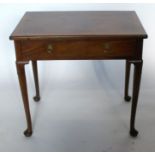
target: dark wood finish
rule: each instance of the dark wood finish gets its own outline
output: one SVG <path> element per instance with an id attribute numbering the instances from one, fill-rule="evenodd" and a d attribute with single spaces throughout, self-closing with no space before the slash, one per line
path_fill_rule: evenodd
<path id="1" fill-rule="evenodd" d="M 135 119 L 137 106 L 138 100 L 139 90 L 140 86 L 141 76 L 143 61 L 141 60 L 137 61 L 133 61 L 133 63 L 131 60 L 131 63 L 135 64 L 134 65 L 134 75 L 133 90 L 133 95 L 132 95 L 133 97 L 132 102 L 131 113 L 130 128 L 130 135 L 134 137 L 136 137 L 138 135 L 138 131 L 135 128 Z"/>
<path id="2" fill-rule="evenodd" d="M 58 59 L 63 60 L 69 59 L 67 60 L 74 59 L 113 59 L 111 58 L 119 59 L 123 59 L 125 58 L 130 59 L 136 57 L 137 40 L 135 39 L 105 39 L 97 40 L 99 39 L 87 40 L 68 40 L 62 41 L 64 40 L 58 41 L 53 41 L 48 39 L 46 40 L 27 40 L 21 41 L 20 47 L 21 45 L 21 54 L 22 60 L 60 60 Z M 48 46 L 51 46 L 51 51 L 48 50 Z"/>
<path id="3" fill-rule="evenodd" d="M 28 98 L 27 87 L 26 81 L 25 70 L 25 64 L 29 63 L 27 62 L 18 62 L 16 63 L 17 69 L 17 71 L 19 79 L 20 86 L 23 100 L 26 117 L 27 123 L 27 128 L 24 132 L 25 136 L 29 137 L 30 135 L 31 137 L 32 131 L 32 126 L 30 113 L 29 104 Z"/>
<path id="4" fill-rule="evenodd" d="M 134 77 L 132 101 L 131 117 L 130 126 L 130 135 L 134 137 L 137 136 L 138 132 L 135 128 L 135 120 L 138 97 L 140 84 L 142 65 L 142 55 L 143 39 L 148 37 L 135 12 L 131 11 L 105 11 L 93 12 L 87 11 L 89 12 L 27 12 L 22 19 L 12 34 L 11 33 L 10 39 L 14 40 L 16 51 L 16 55 L 18 75 L 24 104 L 27 121 L 27 129 L 25 133 L 26 136 L 30 136 L 32 133 L 31 118 L 29 109 L 29 105 L 27 93 L 26 79 L 25 74 L 25 70 L 24 66 L 28 61 L 32 61 L 32 65 L 34 76 L 36 95 L 35 99 L 37 102 L 40 98 L 38 77 L 37 64 L 37 60 L 90 60 L 121 59 L 126 60 L 125 92 L 124 97 L 126 101 L 129 101 L 130 99 L 128 92 L 129 85 L 130 65 L 134 63 Z"/>
<path id="5" fill-rule="evenodd" d="M 126 95 L 124 97 L 125 101 L 129 102 L 131 99 L 130 95 L 129 97 L 129 91 L 128 93 L 129 89 L 129 84 L 130 72 L 131 64 L 127 59 L 126 62 L 126 66 L 125 79 L 125 91 L 124 95 Z"/>
<path id="6" fill-rule="evenodd" d="M 36 95 L 35 94 L 34 99 L 37 103 L 40 99 L 39 85 L 38 74 L 37 61 L 32 61 L 32 66 L 34 78 L 35 85 Z"/>
<path id="7" fill-rule="evenodd" d="M 81 40 L 81 37 L 87 38 L 91 37 L 111 37 L 113 38 L 118 36 L 121 37 L 139 37 L 143 38 L 147 37 L 147 35 L 144 30 L 135 12 L 133 11 L 88 11 L 82 12 L 84 11 L 73 12 L 69 11 L 71 12 L 27 12 L 24 16 L 15 30 L 10 37 L 10 38 L 14 40 L 19 39 L 24 39 L 53 38 L 62 38 L 60 37 L 69 38 L 67 37 L 76 38 L 80 38 Z"/>

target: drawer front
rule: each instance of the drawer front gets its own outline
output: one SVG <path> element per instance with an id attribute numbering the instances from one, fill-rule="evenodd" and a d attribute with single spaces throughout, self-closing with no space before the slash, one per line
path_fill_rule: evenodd
<path id="1" fill-rule="evenodd" d="M 64 40 L 66 41 L 61 40 L 57 41 L 47 40 L 26 40 L 21 42 L 21 46 L 22 58 L 25 60 L 55 60 L 59 60 L 69 59 L 67 60 L 74 59 L 111 59 L 111 58 L 115 59 L 134 58 L 136 54 L 137 44 L 136 40 L 130 39 L 125 39 L 123 40 L 86 40 L 82 41 L 76 40 Z"/>

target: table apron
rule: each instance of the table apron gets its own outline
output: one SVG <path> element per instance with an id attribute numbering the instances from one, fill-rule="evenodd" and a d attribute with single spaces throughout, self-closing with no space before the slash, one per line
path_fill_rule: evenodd
<path id="1" fill-rule="evenodd" d="M 23 61 L 32 60 L 83 60 L 110 59 L 133 59 L 137 58 L 138 40 L 136 39 L 117 39 L 89 40 L 62 40 L 58 41 L 52 40 L 48 39 L 50 40 L 26 40 L 16 41 L 15 44 L 19 47 L 16 51 L 18 58 L 19 59 Z"/>

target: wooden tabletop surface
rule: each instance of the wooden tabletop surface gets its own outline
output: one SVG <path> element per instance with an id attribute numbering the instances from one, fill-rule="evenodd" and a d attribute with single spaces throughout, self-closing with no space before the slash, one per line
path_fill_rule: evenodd
<path id="1" fill-rule="evenodd" d="M 139 37 L 144 38 L 148 37 L 139 19 L 134 11 L 70 11 L 68 12 L 26 12 L 25 14 L 17 26 L 12 34 L 11 33 L 10 39 L 14 40 L 18 39 L 41 38 L 45 38 L 66 37 L 93 37 L 91 36 L 100 37 Z"/>

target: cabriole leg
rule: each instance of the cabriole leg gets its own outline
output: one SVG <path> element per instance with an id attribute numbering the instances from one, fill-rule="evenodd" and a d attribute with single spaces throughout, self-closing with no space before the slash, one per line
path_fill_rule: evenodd
<path id="1" fill-rule="evenodd" d="M 132 61 L 131 63 L 135 64 L 134 65 L 134 74 L 133 89 L 133 95 L 132 102 L 131 113 L 130 128 L 130 134 L 132 137 L 136 137 L 138 135 L 138 131 L 135 128 L 135 122 L 136 112 L 138 100 L 139 92 L 141 77 L 141 76 L 143 61 L 141 60 L 137 61 Z"/>
<path id="2" fill-rule="evenodd" d="M 26 77 L 25 72 L 25 64 L 29 63 L 27 62 L 16 62 L 17 71 L 19 80 L 19 82 L 21 90 L 22 97 L 25 111 L 27 124 L 27 128 L 24 132 L 24 134 L 26 137 L 30 137 L 32 134 L 32 127 L 31 118 L 29 106 L 28 96 L 27 89 Z"/>

